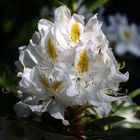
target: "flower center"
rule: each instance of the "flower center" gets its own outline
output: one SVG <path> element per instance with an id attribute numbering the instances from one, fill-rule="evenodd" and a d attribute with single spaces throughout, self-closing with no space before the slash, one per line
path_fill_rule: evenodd
<path id="1" fill-rule="evenodd" d="M 76 77 L 76 82 L 82 86 L 84 88 L 88 87 L 88 85 L 87 81 L 86 81 L 83 79 L 79 77 L 77 79 Z"/>
<path id="2" fill-rule="evenodd" d="M 51 59 L 56 60 L 58 56 L 57 51 L 55 47 L 55 46 L 53 38 L 50 37 L 48 40 L 47 48 L 47 52 L 50 58 L 53 58 Z"/>
<path id="3" fill-rule="evenodd" d="M 131 31 L 128 29 L 124 31 L 124 36 L 127 38 L 125 39 L 130 39 L 131 37 Z"/>
<path id="4" fill-rule="evenodd" d="M 121 19 L 120 18 L 116 18 L 116 24 L 119 25 L 121 24 Z"/>
<path id="5" fill-rule="evenodd" d="M 50 88 L 51 86 L 49 81 L 41 76 L 38 77 L 41 84 L 42 84 L 46 91 L 50 90 Z"/>
<path id="6" fill-rule="evenodd" d="M 60 89 L 62 81 L 58 81 L 56 82 L 52 85 L 52 88 L 55 92 L 56 94 Z"/>
<path id="7" fill-rule="evenodd" d="M 85 49 L 81 52 L 79 60 L 76 66 L 76 71 L 79 71 L 77 72 L 82 73 L 88 71 L 89 67 L 89 60 L 88 53 L 86 49 Z"/>
<path id="8" fill-rule="evenodd" d="M 58 93 L 60 89 L 62 82 L 63 81 L 57 81 L 53 83 L 50 82 L 46 79 L 41 76 L 39 76 L 39 80 L 41 84 L 42 84 L 46 91 L 50 91 L 52 93 Z"/>
<path id="9" fill-rule="evenodd" d="M 70 35 L 71 40 L 74 42 L 75 42 L 79 41 L 80 37 L 80 30 L 78 22 L 74 22 L 71 28 Z"/>

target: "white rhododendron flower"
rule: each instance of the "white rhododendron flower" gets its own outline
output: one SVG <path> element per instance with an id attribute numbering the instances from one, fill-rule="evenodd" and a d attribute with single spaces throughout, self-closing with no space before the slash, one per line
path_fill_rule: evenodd
<path id="1" fill-rule="evenodd" d="M 110 48 L 108 48 L 108 42 L 106 38 L 101 29 L 101 22 L 97 20 L 97 15 L 94 15 L 86 24 L 83 16 L 75 14 L 71 15 L 69 9 L 65 6 L 61 6 L 55 10 L 55 14 L 54 23 L 51 22 L 45 19 L 41 19 L 38 24 L 38 28 L 39 32 L 35 32 L 33 36 L 28 45 L 19 48 L 20 52 L 19 61 L 23 69 L 17 75 L 22 78 L 19 83 L 20 94 L 22 94 L 21 101 L 15 105 L 15 109 L 19 117 L 27 117 L 33 112 L 40 116 L 44 112 L 49 112 L 51 116 L 57 119 L 61 119 L 66 126 L 68 123 L 64 117 L 64 111 L 67 106 L 85 105 L 86 104 L 92 105 L 102 116 L 107 116 L 111 109 L 111 102 L 114 101 L 127 98 L 126 96 L 117 97 L 119 89 L 119 83 L 124 82 L 128 80 L 129 74 L 127 73 L 123 74 L 119 71 L 117 62 Z"/>
<path id="2" fill-rule="evenodd" d="M 119 36 L 118 33 L 120 29 L 121 28 L 128 25 L 128 21 L 126 16 L 124 15 L 122 15 L 118 13 L 117 14 L 113 16 L 114 15 L 110 15 L 108 18 L 109 25 L 104 25 L 104 28 L 103 29 L 106 34 L 106 35 L 109 40 L 109 42 L 113 43 L 118 41 Z"/>
<path id="3" fill-rule="evenodd" d="M 109 25 L 104 27 L 105 28 L 104 30 L 110 43 L 115 47 L 115 53 L 118 55 L 123 55 L 128 52 L 129 52 L 136 56 L 140 56 L 140 45 L 139 38 L 140 34 L 138 30 L 138 28 L 136 24 L 130 24 L 129 26 L 128 22 L 127 17 L 123 15 L 117 14 L 114 16 L 109 16 Z"/>
<path id="4" fill-rule="evenodd" d="M 122 26 L 124 26 L 128 25 L 128 20 L 126 16 L 124 15 L 122 15 L 118 13 L 114 16 L 113 15 L 109 16 L 108 20 L 109 18 L 110 28 L 112 28 L 112 30 L 117 30 L 115 31 L 120 30 L 118 29 Z"/>
<path id="5" fill-rule="evenodd" d="M 122 55 L 126 53 L 127 52 L 129 52 L 136 56 L 140 56 L 140 47 L 139 36 L 140 36 L 138 32 L 137 31 L 137 26 L 134 24 L 127 26 L 121 28 L 119 32 L 120 40 L 121 41 L 118 41 L 116 45 L 116 49 L 115 49 L 117 54 Z"/>

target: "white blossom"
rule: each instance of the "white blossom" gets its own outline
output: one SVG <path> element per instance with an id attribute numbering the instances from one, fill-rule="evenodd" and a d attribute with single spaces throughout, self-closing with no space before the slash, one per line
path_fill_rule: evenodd
<path id="1" fill-rule="evenodd" d="M 27 46 L 20 47 L 19 63 L 21 63 L 23 70 L 18 73 L 18 76 L 22 78 L 19 83 L 19 88 L 22 93 L 22 97 L 20 102 L 15 105 L 15 109 L 19 117 L 25 117 L 29 115 L 33 112 L 40 116 L 44 112 L 49 112 L 51 116 L 57 119 L 61 119 L 66 126 L 68 123 L 64 116 L 64 111 L 66 106 L 72 106 L 88 104 L 96 108 L 103 116 L 107 116 L 111 109 L 111 102 L 125 98 L 127 96 L 120 97 L 116 97 L 119 90 L 119 83 L 124 82 L 128 80 L 129 74 L 127 73 L 123 74 L 119 71 L 117 62 L 110 48 L 108 48 L 108 41 L 102 31 L 101 28 L 102 23 L 97 20 L 97 15 L 94 15 L 85 25 L 84 17 L 80 15 L 74 14 L 71 16 L 69 9 L 65 6 L 61 6 L 55 10 L 55 14 L 54 23 L 50 21 L 43 19 L 39 20 L 38 27 L 39 32 L 35 32 L 32 38 Z"/>
<path id="2" fill-rule="evenodd" d="M 114 46 L 116 54 L 121 56 L 127 53 L 128 52 L 133 54 L 134 55 L 139 57 L 140 55 L 140 45 L 139 38 L 140 34 L 138 28 L 136 24 L 128 24 L 128 21 L 126 16 L 124 15 L 117 14 L 114 16 L 109 16 L 109 25 L 106 25 L 104 28 L 105 34 L 106 32 L 107 37 L 109 40 L 111 45 Z"/>
<path id="3" fill-rule="evenodd" d="M 119 40 L 116 44 L 116 48 L 115 50 L 117 54 L 122 55 L 126 53 L 127 52 L 129 52 L 136 56 L 140 56 L 140 50 L 139 37 L 139 33 L 137 31 L 137 26 L 134 24 L 130 24 L 132 25 L 125 26 L 121 28 L 120 29 L 119 33 L 120 41 Z"/>

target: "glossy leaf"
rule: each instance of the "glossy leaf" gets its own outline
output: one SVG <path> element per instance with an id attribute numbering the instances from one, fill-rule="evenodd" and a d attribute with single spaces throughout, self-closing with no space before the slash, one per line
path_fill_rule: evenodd
<path id="1" fill-rule="evenodd" d="M 110 0 L 95 0 L 97 1 L 93 2 L 94 3 L 90 6 L 85 14 L 86 15 L 96 10 L 106 3 L 107 2 Z"/>
<path id="2" fill-rule="evenodd" d="M 62 135 L 54 133 L 46 132 L 45 135 L 46 140 L 77 140 L 75 137 Z"/>
<path id="3" fill-rule="evenodd" d="M 139 88 L 135 90 L 131 93 L 128 95 L 132 98 L 134 98 L 139 95 L 140 95 L 140 88 Z"/>
<path id="4" fill-rule="evenodd" d="M 0 77 L 0 85 L 3 89 L 4 88 L 9 91 L 12 86 L 16 86 L 15 85 L 18 80 L 18 78 L 16 76 L 9 67 L 7 67 L 1 72 Z"/>
<path id="5" fill-rule="evenodd" d="M 109 117 L 100 119 L 98 119 L 94 121 L 87 125 L 89 126 L 86 126 L 92 129 L 96 129 L 101 128 L 107 125 L 111 125 L 111 124 L 119 122 L 125 119 L 125 118 L 118 116 L 113 116 Z"/>
<path id="6" fill-rule="evenodd" d="M 98 139 L 107 140 L 125 140 L 123 139 L 130 140 L 139 140 L 140 136 L 140 129 L 130 129 L 120 128 L 116 128 L 118 129 L 114 129 L 107 131 L 94 132 L 93 134 L 89 134 L 88 137 L 88 139 L 86 140 L 94 140 Z"/>

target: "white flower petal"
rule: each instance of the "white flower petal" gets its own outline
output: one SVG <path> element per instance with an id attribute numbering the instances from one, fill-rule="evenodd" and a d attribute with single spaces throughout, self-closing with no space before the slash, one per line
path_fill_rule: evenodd
<path id="1" fill-rule="evenodd" d="M 54 26 L 53 23 L 45 19 L 41 19 L 40 21 L 39 19 L 38 25 L 38 29 L 40 33 L 45 34 L 46 31 L 48 31 L 48 29 L 52 28 Z"/>
<path id="2" fill-rule="evenodd" d="M 57 119 L 65 120 L 64 119 L 64 106 L 61 102 L 57 101 L 56 100 L 55 104 L 50 104 L 50 107 L 49 105 L 48 110 L 51 116 Z"/>
<path id="3" fill-rule="evenodd" d="M 127 99 L 127 96 L 117 97 L 113 96 L 115 97 L 105 94 L 107 93 L 103 93 L 102 91 L 98 93 L 98 97 L 104 102 L 106 102 L 110 103 L 114 101 L 120 100 Z"/>
<path id="4" fill-rule="evenodd" d="M 37 61 L 36 59 L 27 48 L 26 50 L 20 51 L 20 54 L 19 59 L 23 66 L 26 67 L 31 68 L 36 65 Z"/>
<path id="5" fill-rule="evenodd" d="M 55 16 L 54 21 L 57 23 L 63 24 L 60 26 L 64 26 L 62 27 L 66 26 L 66 25 L 70 19 L 71 18 L 71 14 L 69 9 L 65 6 L 61 6 L 55 10 Z"/>
<path id="6" fill-rule="evenodd" d="M 140 47 L 137 45 L 133 44 L 129 44 L 128 47 L 128 51 L 136 56 L 140 57 Z"/>
<path id="7" fill-rule="evenodd" d="M 112 27 L 113 25 L 114 28 L 118 28 L 120 26 L 126 26 L 128 23 L 127 17 L 125 15 L 121 15 L 118 13 L 114 16 L 109 16 L 109 21 Z"/>
<path id="8" fill-rule="evenodd" d="M 72 65 L 75 59 L 75 48 L 70 48 L 72 49 L 67 49 L 63 51 L 64 52 L 60 54 L 58 59 L 59 59 L 60 62 L 66 63 Z"/>
<path id="9" fill-rule="evenodd" d="M 75 97 L 75 96 L 79 95 L 79 94 L 76 89 L 74 85 L 73 85 L 69 86 L 69 87 L 66 92 L 67 95 L 71 97 Z"/>
<path id="10" fill-rule="evenodd" d="M 37 45 L 39 45 L 39 44 L 41 37 L 40 33 L 39 32 L 35 32 L 32 37 L 32 42 Z"/>
<path id="11" fill-rule="evenodd" d="M 18 117 L 28 117 L 31 113 L 31 111 L 28 105 L 22 102 L 18 102 L 14 107 L 14 109 Z"/>
<path id="12" fill-rule="evenodd" d="M 111 110 L 112 106 L 108 103 L 103 102 L 101 106 L 97 107 L 98 112 L 103 116 L 101 117 L 107 117 Z"/>
<path id="13" fill-rule="evenodd" d="M 60 51 L 62 51 L 66 49 L 69 49 L 68 42 L 67 41 L 68 39 L 66 35 L 62 33 L 64 32 L 61 31 L 64 31 L 60 29 L 62 28 L 55 28 L 55 36 L 61 48 Z"/>
<path id="14" fill-rule="evenodd" d="M 95 31 L 96 30 L 100 30 L 102 25 L 102 21 L 101 23 L 98 19 L 97 21 L 97 14 L 96 14 L 90 18 L 86 25 L 85 30 L 87 32 Z"/>
<path id="15" fill-rule="evenodd" d="M 127 47 L 124 43 L 118 43 L 116 47 L 115 46 L 115 50 L 116 54 L 120 55 L 124 55 L 126 52 L 128 48 Z"/>

